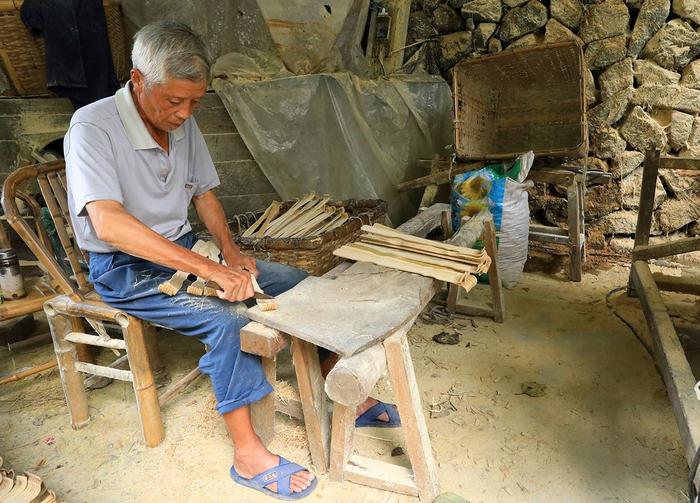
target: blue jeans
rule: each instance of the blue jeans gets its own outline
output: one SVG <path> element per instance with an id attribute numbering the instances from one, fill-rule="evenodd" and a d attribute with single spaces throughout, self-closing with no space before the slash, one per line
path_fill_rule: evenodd
<path id="1" fill-rule="evenodd" d="M 121 252 L 107 253 L 94 253 L 90 252 L 90 281 L 106 303 L 141 319 L 178 332 L 186 336 L 196 337 L 210 349 L 199 360 L 200 371 L 210 377 L 217 402 L 217 410 L 222 414 L 257 401 L 271 392 L 272 388 L 266 379 L 258 356 L 241 352 L 239 332 L 249 321 L 245 315 L 246 307 L 244 303 L 232 303 L 217 298 L 192 296 L 186 293 L 185 287 L 175 296 L 167 296 L 158 291 L 159 284 L 168 280 L 175 271 Z M 259 275 L 258 282 L 266 293 L 275 296 L 290 289 L 306 277 L 308 273 L 292 267 L 276 263 L 257 261 Z M 198 238 L 191 233 L 174 242 L 179 245 L 191 249 Z"/>

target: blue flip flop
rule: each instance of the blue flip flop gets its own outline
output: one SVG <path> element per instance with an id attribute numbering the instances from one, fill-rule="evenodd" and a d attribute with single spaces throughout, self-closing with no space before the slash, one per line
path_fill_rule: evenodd
<path id="1" fill-rule="evenodd" d="M 233 466 L 231 466 L 230 475 L 233 481 L 239 484 L 259 491 L 267 495 L 281 500 L 285 500 L 289 501 L 303 499 L 314 491 L 318 481 L 317 477 L 313 479 L 310 486 L 303 491 L 298 493 L 292 492 L 290 484 L 292 474 L 309 470 L 295 463 L 291 462 L 279 455 L 279 462 L 278 466 L 265 471 L 250 479 L 242 477 L 238 474 Z M 271 491 L 266 487 L 276 482 L 278 492 Z"/>
<path id="2" fill-rule="evenodd" d="M 378 402 L 362 414 L 356 419 L 355 426 L 360 427 L 394 428 L 401 426 L 401 421 L 395 406 L 394 404 L 387 404 L 382 402 Z M 386 411 L 390 421 L 383 421 L 377 418 Z"/>

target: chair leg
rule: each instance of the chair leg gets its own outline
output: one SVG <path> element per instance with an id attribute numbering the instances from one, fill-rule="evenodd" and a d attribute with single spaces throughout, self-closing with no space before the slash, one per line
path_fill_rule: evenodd
<path id="1" fill-rule="evenodd" d="M 76 345 L 64 339 L 66 335 L 73 330 L 71 318 L 57 313 L 48 303 L 45 309 L 52 336 L 66 402 L 71 416 L 71 425 L 75 430 L 86 426 L 90 419 L 86 391 L 85 393 L 83 375 L 75 369 L 75 364 L 78 359 Z"/>
<path id="2" fill-rule="evenodd" d="M 164 437 L 164 431 L 156 388 L 147 350 L 144 323 L 136 318 L 129 316 L 127 321 L 122 325 L 124 337 L 126 344 L 130 368 L 133 376 L 133 386 L 136 397 L 137 407 L 140 416 L 142 431 L 146 445 L 151 448 L 160 444 Z"/>
<path id="3" fill-rule="evenodd" d="M 275 432 L 274 428 L 275 420 L 275 398 L 276 392 L 274 391 L 259 401 L 251 404 L 251 416 L 253 425 L 256 432 L 266 446 L 274 437 Z M 275 358 L 269 358 L 261 357 L 261 361 L 267 380 L 274 388 L 276 380 L 276 362 Z"/>
<path id="4" fill-rule="evenodd" d="M 94 364 L 95 362 L 94 348 L 86 344 L 75 344 L 77 352 L 78 360 L 85 363 L 90 363 Z M 85 332 L 84 322 L 82 318 L 72 317 L 70 319 L 71 323 L 71 327 L 74 332 Z"/>
<path id="5" fill-rule="evenodd" d="M 147 351 L 151 367 L 155 373 L 162 371 L 164 367 L 162 360 L 160 351 L 158 347 L 158 337 L 156 327 L 150 324 L 144 324 L 144 337 Z"/>

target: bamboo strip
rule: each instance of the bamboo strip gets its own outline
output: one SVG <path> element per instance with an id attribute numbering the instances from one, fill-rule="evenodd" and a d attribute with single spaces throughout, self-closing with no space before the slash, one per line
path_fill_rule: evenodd
<path id="1" fill-rule="evenodd" d="M 311 203 L 316 200 L 316 194 L 312 192 L 308 194 L 291 206 L 286 212 L 281 215 L 271 223 L 266 233 L 267 237 L 281 229 L 290 221 L 294 218 L 297 213 L 306 208 Z"/>
<path id="2" fill-rule="evenodd" d="M 363 225 L 362 230 L 368 233 L 395 239 L 400 239 L 404 241 L 426 246 L 440 250 L 450 251 L 460 255 L 471 252 L 477 255 L 484 252 L 481 250 L 474 250 L 469 248 L 456 246 L 441 242 L 432 241 L 427 239 L 405 234 L 380 224 L 374 224 L 373 226 Z"/>
<path id="3" fill-rule="evenodd" d="M 268 207 L 258 220 L 242 234 L 243 237 L 251 237 L 256 235 L 260 232 L 263 232 L 269 225 L 279 214 L 281 203 L 278 201 L 273 201 Z"/>
<path id="4" fill-rule="evenodd" d="M 395 249 L 388 249 L 384 247 L 366 243 L 353 243 L 347 246 L 359 248 L 370 251 L 403 258 L 420 263 L 438 266 L 454 270 L 460 272 L 464 272 L 472 274 L 478 274 L 477 270 L 477 266 L 473 265 L 460 263 L 453 261 L 437 258 L 408 251 Z"/>
<path id="5" fill-rule="evenodd" d="M 289 222 L 282 228 L 269 235 L 270 236 L 280 238 L 291 237 L 296 231 L 307 223 L 325 212 L 326 208 L 326 203 L 331 199 L 327 196 L 322 199 L 316 200 L 299 212 L 293 220 Z"/>
<path id="6" fill-rule="evenodd" d="M 463 273 L 437 266 L 434 266 L 411 260 L 394 256 L 389 253 L 377 253 L 372 251 L 360 249 L 352 245 L 346 245 L 334 251 L 334 255 L 347 259 L 366 262 L 370 262 L 375 264 L 400 270 L 407 272 L 414 273 L 459 285 L 468 291 L 476 285 L 477 281 L 475 277 L 467 273 Z"/>
<path id="7" fill-rule="evenodd" d="M 398 240 L 394 240 L 390 238 L 378 238 L 374 236 L 366 235 L 360 237 L 360 241 L 380 245 L 385 247 L 412 251 L 418 253 L 460 262 L 477 265 L 489 259 L 485 251 L 483 251 L 478 255 L 456 254 L 452 252 L 446 252 L 432 248 L 426 247 L 412 243 L 408 243 Z"/>

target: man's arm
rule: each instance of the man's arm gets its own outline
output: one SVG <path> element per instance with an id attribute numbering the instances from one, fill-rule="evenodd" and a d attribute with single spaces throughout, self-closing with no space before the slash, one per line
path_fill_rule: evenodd
<path id="1" fill-rule="evenodd" d="M 223 208 L 220 202 L 212 190 L 210 190 L 200 195 L 193 197 L 193 202 L 200 219 L 214 238 L 222 252 L 224 258 L 227 264 L 232 267 L 239 267 L 247 269 L 257 275 L 257 269 L 254 259 L 243 254 L 233 241 Z"/>
<path id="2" fill-rule="evenodd" d="M 119 202 L 110 200 L 98 200 L 87 204 L 86 209 L 99 239 L 128 254 L 177 270 L 182 270 L 203 278 L 215 281 L 225 290 L 219 294 L 220 298 L 231 301 L 241 301 L 254 296 L 249 273 L 234 267 L 229 267 L 219 264 L 185 248 L 177 245 L 157 233 L 127 212 Z"/>

